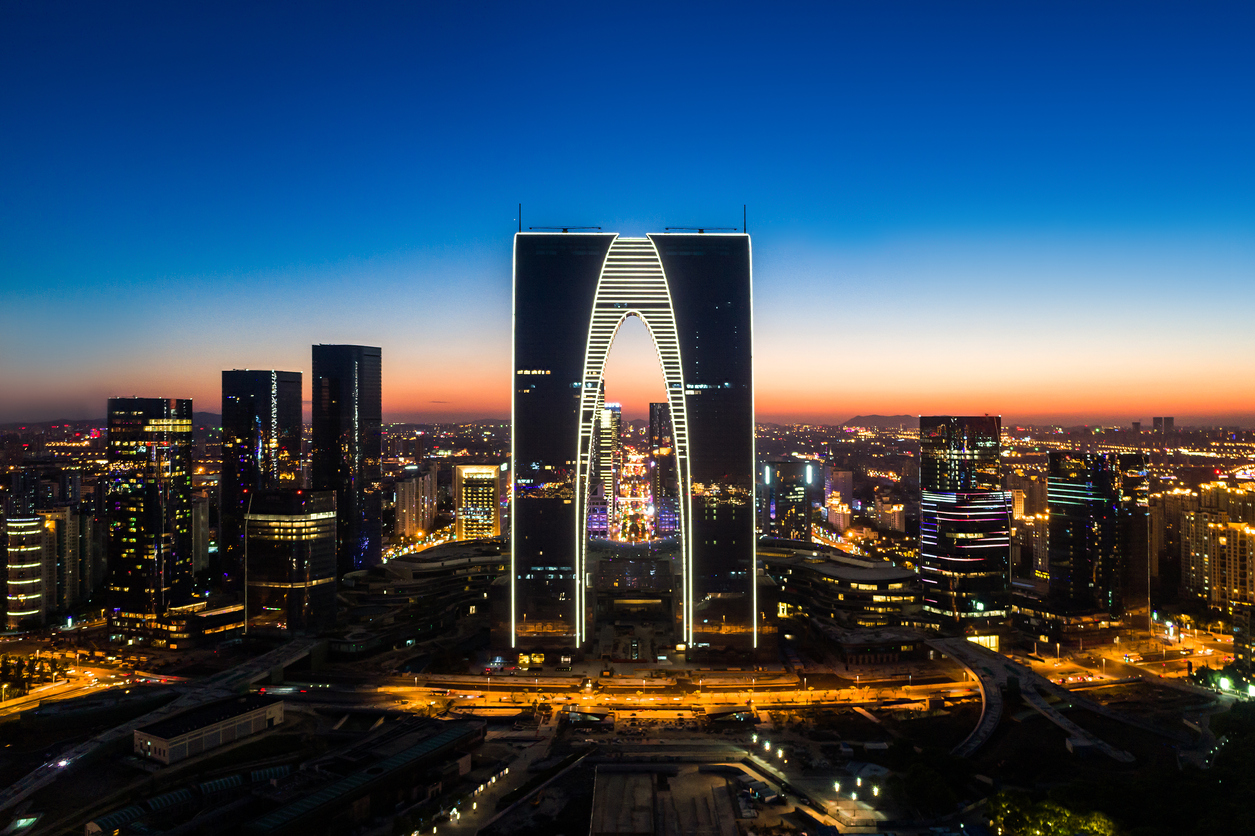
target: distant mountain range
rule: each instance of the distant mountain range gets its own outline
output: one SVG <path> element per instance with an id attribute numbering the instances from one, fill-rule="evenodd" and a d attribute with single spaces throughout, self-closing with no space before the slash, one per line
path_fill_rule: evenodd
<path id="1" fill-rule="evenodd" d="M 877 415 L 859 415 L 844 422 L 843 426 L 852 427 L 875 428 L 879 429 L 905 427 L 912 428 L 919 428 L 919 416 L 911 415 L 893 415 L 889 416 Z"/>

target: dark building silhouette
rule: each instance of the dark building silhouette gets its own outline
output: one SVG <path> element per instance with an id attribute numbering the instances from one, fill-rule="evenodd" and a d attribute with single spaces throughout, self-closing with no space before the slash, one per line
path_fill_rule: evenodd
<path id="1" fill-rule="evenodd" d="M 648 435 L 650 471 L 651 494 L 655 507 L 655 525 L 657 534 L 662 537 L 670 537 L 678 534 L 678 487 L 673 434 L 669 403 L 650 403 Z"/>
<path id="2" fill-rule="evenodd" d="M 920 569 L 925 610 L 949 620 L 1004 618 L 1008 615 L 1011 493 L 1001 490 L 1000 417 L 925 416 L 920 418 L 920 476 L 921 498 L 920 535 Z"/>
<path id="3" fill-rule="evenodd" d="M 296 632 L 314 632 L 334 626 L 336 611 L 336 512 L 334 491 L 291 490 L 261 490 L 253 496 L 251 510 L 247 515 L 248 589 L 247 612 L 252 623 L 273 623 Z"/>
<path id="4" fill-rule="evenodd" d="M 222 375 L 222 467 L 220 485 L 220 514 L 218 564 L 215 568 L 237 577 L 242 567 L 243 519 L 248 509 L 249 495 L 259 491 L 301 487 L 302 397 L 302 377 L 300 372 L 261 370 L 223 370 Z"/>
<path id="5" fill-rule="evenodd" d="M 108 605 L 110 609 L 110 633 L 119 636 L 150 636 L 159 616 L 188 602 L 191 592 L 193 554 L 191 525 L 192 505 L 192 401 L 188 399 L 114 398 L 108 400 L 108 471 L 105 482 L 108 535 Z"/>
<path id="6" fill-rule="evenodd" d="M 334 490 L 336 495 L 337 531 L 337 570 L 339 574 L 376 565 L 381 561 L 382 518 L 381 451 L 381 348 L 353 345 L 314 345 L 313 352 L 311 486 L 314 490 Z"/>
<path id="7" fill-rule="evenodd" d="M 619 324 L 631 314 L 643 318 L 657 346 L 667 389 L 677 471 L 680 548 L 676 637 L 696 651 L 747 653 L 756 649 L 763 619 L 757 604 L 754 531 L 754 450 L 750 243 L 747 235 L 656 234 L 631 240 L 613 234 L 518 233 L 514 242 L 514 329 L 512 579 L 509 612 L 498 622 L 510 647 L 580 648 L 591 637 L 594 602 L 586 599 L 587 577 L 592 575 L 582 521 L 594 496 L 596 419 L 604 405 L 602 384 L 606 357 Z"/>
<path id="8" fill-rule="evenodd" d="M 1069 614 L 1104 612 L 1119 616 L 1126 610 L 1126 594 L 1142 593 L 1146 590 L 1147 464 L 1144 454 L 1086 453 L 1071 451 L 1050 451 L 1048 469 L 1049 534 L 1048 541 L 1049 600 L 1054 611 Z"/>
<path id="9" fill-rule="evenodd" d="M 765 536 L 810 542 L 812 534 L 811 526 L 816 520 L 815 503 L 822 503 L 823 487 L 821 470 L 822 466 L 819 462 L 790 459 L 790 460 L 766 462 L 761 467 L 762 480 L 759 486 L 760 530 Z"/>

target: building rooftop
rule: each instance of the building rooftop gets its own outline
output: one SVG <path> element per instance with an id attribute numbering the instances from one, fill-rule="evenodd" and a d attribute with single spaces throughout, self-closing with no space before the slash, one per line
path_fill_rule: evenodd
<path id="1" fill-rule="evenodd" d="M 257 694 L 251 694 L 245 696 L 210 704 L 140 728 L 136 731 L 155 737 L 169 740 L 202 728 L 282 701 L 276 698 Z"/>

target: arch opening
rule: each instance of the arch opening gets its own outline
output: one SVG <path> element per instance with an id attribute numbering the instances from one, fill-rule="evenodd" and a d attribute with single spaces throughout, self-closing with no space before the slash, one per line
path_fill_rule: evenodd
<path id="1" fill-rule="evenodd" d="M 577 632 L 581 644 L 589 639 L 588 625 L 620 614 L 616 608 L 635 608 L 635 615 L 653 618 L 667 625 L 667 640 L 690 641 L 691 545 L 687 530 L 690 511 L 687 414 L 679 342 L 669 289 L 654 244 L 648 239 L 618 239 L 612 244 L 602 269 L 589 327 L 580 400 L 580 425 L 576 480 Z M 607 408 L 606 376 L 611 348 L 628 318 L 636 318 L 643 324 L 662 378 L 664 396 L 654 406 L 654 435 L 667 438 L 666 483 L 643 485 L 646 476 L 638 466 L 646 459 L 641 454 L 634 475 L 637 497 L 617 509 L 619 486 L 606 476 L 603 460 L 614 466 L 615 422 L 621 427 L 622 412 Z M 647 493 L 652 514 L 639 514 L 642 495 Z M 633 322 L 627 332 L 640 348 L 640 335 Z M 616 594 L 630 589 L 640 593 L 631 596 Z"/>

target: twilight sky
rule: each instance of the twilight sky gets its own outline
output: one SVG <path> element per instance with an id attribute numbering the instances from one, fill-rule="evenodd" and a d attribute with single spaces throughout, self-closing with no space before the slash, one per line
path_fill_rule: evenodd
<path id="1" fill-rule="evenodd" d="M 671 226 L 738 226 L 746 203 L 754 250 L 757 404 L 760 419 L 839 422 L 859 413 L 999 413 L 1011 421 L 1122 422 L 1174 414 L 1179 422 L 1255 423 L 1255 6 L 1249 3 L 871 2 L 833 4 L 233 3 L 0 3 L 0 421 L 102 416 L 108 395 L 192 397 L 198 410 L 218 411 L 221 368 L 309 369 L 312 342 L 355 342 L 383 346 L 385 417 L 401 420 L 509 415 L 510 253 L 520 200 L 526 225 L 594 225 L 633 236 Z M 663 388 L 643 327 L 635 323 L 612 351 L 606 394 L 636 416 Z"/>

